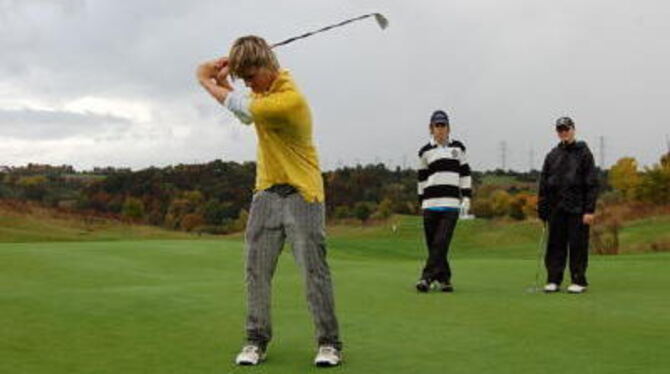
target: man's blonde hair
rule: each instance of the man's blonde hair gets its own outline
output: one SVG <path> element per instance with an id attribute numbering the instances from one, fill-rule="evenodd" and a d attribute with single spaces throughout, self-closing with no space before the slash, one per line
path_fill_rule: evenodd
<path id="1" fill-rule="evenodd" d="M 266 68 L 275 71 L 279 71 L 279 63 L 274 53 L 271 48 L 263 38 L 252 35 L 239 38 L 234 42 L 229 54 L 229 63 L 230 73 L 233 78 L 242 78 L 250 68 Z"/>

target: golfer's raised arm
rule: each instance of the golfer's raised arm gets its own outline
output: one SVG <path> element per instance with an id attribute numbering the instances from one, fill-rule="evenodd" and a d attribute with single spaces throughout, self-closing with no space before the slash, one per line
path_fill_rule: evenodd
<path id="1" fill-rule="evenodd" d="M 232 91 L 229 87 L 225 87 L 218 84 L 216 79 L 217 75 L 223 66 L 222 65 L 222 59 L 213 60 L 205 62 L 198 66 L 196 73 L 197 78 L 199 82 L 215 99 L 221 103 L 223 103 L 227 96 Z"/>

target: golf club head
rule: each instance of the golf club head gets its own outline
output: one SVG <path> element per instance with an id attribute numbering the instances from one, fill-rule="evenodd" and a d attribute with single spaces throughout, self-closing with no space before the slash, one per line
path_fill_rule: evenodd
<path id="1" fill-rule="evenodd" d="M 532 293 L 530 294 L 540 293 L 544 293 L 543 288 L 534 285 L 532 286 L 531 286 L 526 289 L 526 293 Z"/>
<path id="2" fill-rule="evenodd" d="M 375 20 L 382 30 L 386 29 L 388 27 L 389 23 L 386 17 L 385 17 L 380 13 L 374 13 Z"/>

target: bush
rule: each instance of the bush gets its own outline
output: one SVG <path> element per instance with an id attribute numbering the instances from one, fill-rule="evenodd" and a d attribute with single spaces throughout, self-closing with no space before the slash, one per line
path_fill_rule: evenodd
<path id="1" fill-rule="evenodd" d="M 522 220 L 526 219 L 526 214 L 524 208 L 526 204 L 526 200 L 525 196 L 521 195 L 517 195 L 512 198 L 509 207 L 509 216 L 516 220 Z"/>
<path id="2" fill-rule="evenodd" d="M 359 202 L 355 204 L 354 210 L 354 214 L 357 219 L 364 223 L 369 219 L 371 215 L 374 210 L 374 204 L 369 202 Z"/>
<path id="3" fill-rule="evenodd" d="M 622 225 L 618 214 L 614 211 L 610 210 L 602 204 L 599 204 L 595 221 L 591 231 L 591 251 L 597 254 L 619 254 L 619 233 Z"/>
<path id="4" fill-rule="evenodd" d="M 507 215 L 509 211 L 512 199 L 511 195 L 507 192 L 503 190 L 496 190 L 490 197 L 492 213 L 494 217 L 502 217 Z"/>
<path id="5" fill-rule="evenodd" d="M 526 218 L 536 218 L 538 215 L 537 210 L 538 196 L 535 194 L 526 194 L 526 204 L 523 209 L 524 209 L 524 213 L 526 216 Z"/>
<path id="6" fill-rule="evenodd" d="M 670 240 L 660 240 L 651 243 L 650 247 L 653 252 L 666 252 L 670 251 Z"/>
<path id="7" fill-rule="evenodd" d="M 210 225 L 220 225 L 225 218 L 237 218 L 236 211 L 232 202 L 227 202 L 223 203 L 217 200 L 212 199 L 207 202 L 204 207 L 204 211 L 203 215 L 206 222 Z"/>
<path id="8" fill-rule="evenodd" d="M 393 211 L 393 203 L 390 198 L 385 198 L 378 206 L 374 216 L 379 219 L 386 219 L 392 215 Z"/>
<path id="9" fill-rule="evenodd" d="M 180 226 L 182 230 L 189 232 L 193 231 L 196 228 L 203 225 L 205 222 L 203 218 L 200 214 L 194 213 L 187 214 L 181 219 Z"/>
<path id="10" fill-rule="evenodd" d="M 249 216 L 249 212 L 245 209 L 241 209 L 239 213 L 238 218 L 234 220 L 231 228 L 233 232 L 237 232 L 244 231 L 246 228 L 248 222 Z"/>
<path id="11" fill-rule="evenodd" d="M 337 219 L 344 219 L 353 217 L 353 213 L 351 209 L 347 206 L 337 206 L 335 209 L 334 213 L 334 217 Z"/>
<path id="12" fill-rule="evenodd" d="M 476 198 L 472 203 L 472 212 L 476 217 L 483 218 L 494 218 L 493 210 L 490 199 L 486 198 Z"/>
<path id="13" fill-rule="evenodd" d="M 123 203 L 122 212 L 123 217 L 133 220 L 141 220 L 144 215 L 144 207 L 143 203 L 140 199 L 133 197 L 127 197 Z"/>
<path id="14" fill-rule="evenodd" d="M 647 168 L 638 185 L 636 194 L 640 200 L 658 205 L 670 204 L 670 165 L 667 166 L 655 165 L 651 168 Z"/>

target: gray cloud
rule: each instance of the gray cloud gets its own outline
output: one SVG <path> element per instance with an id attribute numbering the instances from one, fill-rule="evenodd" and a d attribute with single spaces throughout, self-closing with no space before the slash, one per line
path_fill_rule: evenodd
<path id="1" fill-rule="evenodd" d="M 576 119 L 579 133 L 597 153 L 599 136 L 605 137 L 608 164 L 625 155 L 637 157 L 644 165 L 656 161 L 664 149 L 666 103 L 670 100 L 670 76 L 665 71 L 670 62 L 670 48 L 664 36 L 670 34 L 670 5 L 660 0 L 561 0 L 475 0 L 466 2 L 377 0 L 343 2 L 294 0 L 276 2 L 207 0 L 192 2 L 174 0 L 98 1 L 0 0 L 0 107 L 17 99 L 57 108 L 81 97 L 99 97 L 146 103 L 154 113 L 151 125 L 134 129 L 131 139 L 153 138 L 151 158 L 141 151 L 144 145 L 127 140 L 125 166 L 143 167 L 166 160 L 225 157 L 241 161 L 254 155 L 244 147 L 230 146 L 237 141 L 253 147 L 253 133 L 236 131 L 233 119 L 200 89 L 193 78 L 196 63 L 223 53 L 237 36 L 254 33 L 276 41 L 359 14 L 380 10 L 392 21 L 389 29 L 381 33 L 373 22 L 356 23 L 276 50 L 283 65 L 290 69 L 309 98 L 315 118 L 315 134 L 326 168 L 342 163 L 383 161 L 411 165 L 417 149 L 427 138 L 426 123 L 432 109 L 443 108 L 452 114 L 454 135 L 466 143 L 473 166 L 480 169 L 500 166 L 500 142 L 508 143 L 508 167 L 527 169 L 531 149 L 535 152 L 535 167 L 556 140 L 551 123 L 557 116 L 570 115 Z M 93 116 L 87 125 L 65 118 L 56 133 L 85 136 L 98 143 L 89 152 L 99 160 L 118 160 L 113 141 L 124 133 L 99 135 L 87 129 L 106 129 L 109 118 Z M 11 136 L 44 140 L 52 123 L 36 121 L 38 131 L 19 129 L 0 117 L 0 138 Z M 68 153 L 58 146 L 44 143 L 44 156 L 62 160 Z M 191 130 L 188 144 L 173 140 L 174 136 L 154 136 L 158 134 L 177 134 Z M 22 162 L 30 157 L 17 148 L 10 162 Z M 203 139 L 198 133 L 231 138 Z M 213 131 L 212 126 L 225 126 L 225 131 Z M 221 142 L 220 153 L 216 152 L 215 141 Z M 111 130 L 128 124 L 115 123 Z"/>
<path id="2" fill-rule="evenodd" d="M 114 133 L 119 133 L 127 129 L 132 124 L 129 120 L 109 115 L 101 115 L 90 113 L 80 113 L 23 109 L 21 110 L 0 110 L 0 133 L 2 137 L 20 139 L 50 140 L 74 137 L 94 137 Z"/>

